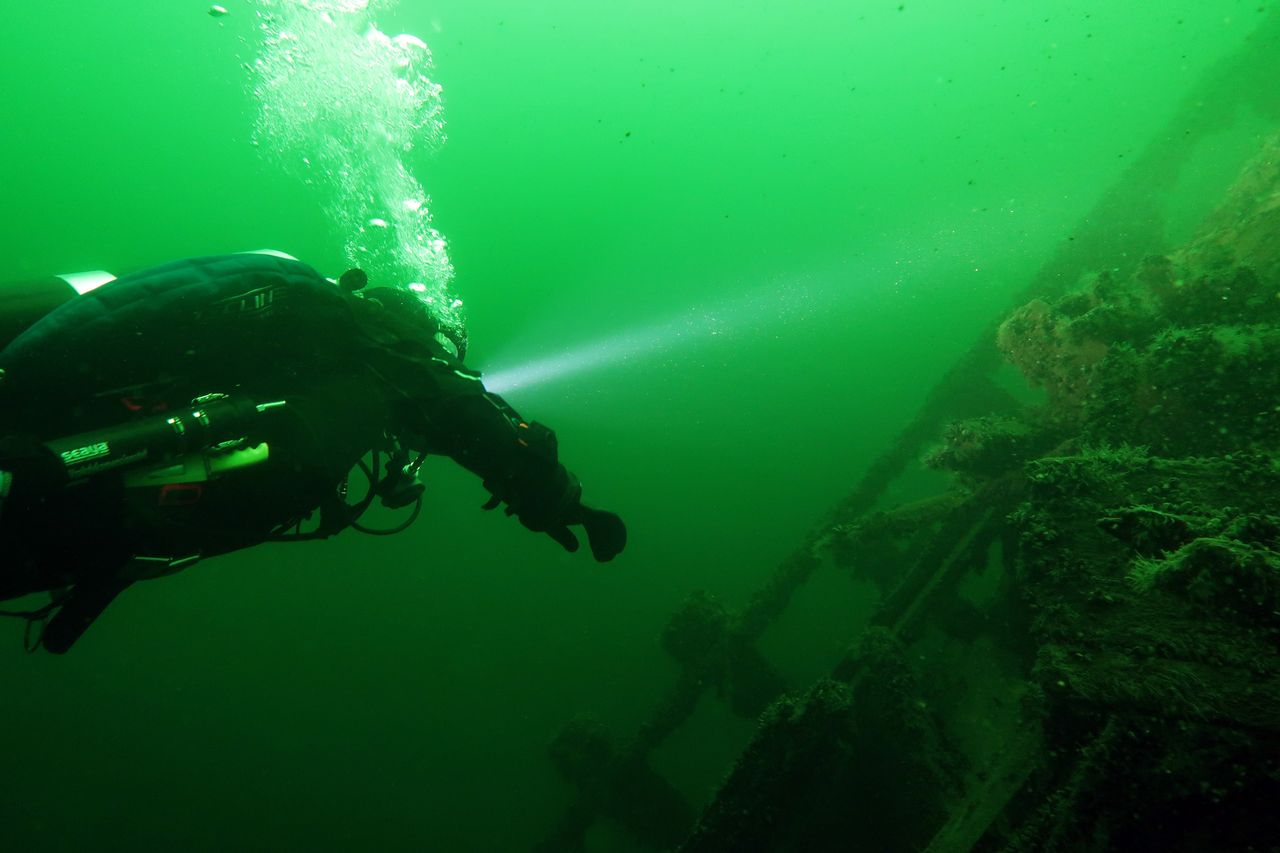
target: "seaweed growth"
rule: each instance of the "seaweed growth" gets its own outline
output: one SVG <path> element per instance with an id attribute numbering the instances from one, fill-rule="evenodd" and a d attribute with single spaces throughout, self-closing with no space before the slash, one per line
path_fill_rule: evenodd
<path id="1" fill-rule="evenodd" d="M 1280 174 L 1280 135 L 1270 140 L 1196 239 L 1176 251 L 1149 256 L 1126 273 L 1114 269 L 1087 276 L 1073 290 L 1032 298 L 1008 314 L 992 335 L 997 352 L 1046 394 L 1042 404 L 969 416 L 939 427 L 925 465 L 954 474 L 954 490 L 914 504 L 868 512 L 830 524 L 810 547 L 879 587 L 884 599 L 857 649 L 833 670 L 833 680 L 775 705 L 684 850 L 909 850 L 1269 849 L 1280 832 L 1280 654 L 1280 466 Z M 870 741 L 891 746 L 893 766 L 876 763 Z M 896 835 L 877 821 L 885 815 L 912 828 Z M 900 796 L 920 805 L 910 818 L 894 809 Z"/>
<path id="2" fill-rule="evenodd" d="M 707 594 L 694 594 L 671 620 L 661 642 L 681 673 L 626 749 L 594 749 L 609 772 L 573 773 L 582 792 L 547 849 L 578 849 L 591 822 L 602 817 L 626 826 L 627 811 L 600 791 L 621 791 L 611 772 L 626 767 L 652 783 L 645 756 L 686 723 L 709 691 L 741 717 L 759 716 L 759 727 L 680 849 L 687 851 L 948 851 L 1273 850 L 1280 834 L 1280 606 L 1280 135 L 1270 137 L 1193 239 L 1174 249 L 1163 245 L 1159 202 L 1198 143 L 1244 108 L 1280 121 L 1280 89 L 1247 82 L 1270 78 L 1280 40 L 1280 17 L 1272 14 L 1240 53 L 1213 70 L 1170 123 L 979 343 L 939 382 L 914 419 L 857 484 L 736 613 Z M 790 693 L 755 644 L 824 563 L 874 586 L 881 598 L 870 618 L 850 625 L 850 649 L 819 682 Z M 919 462 L 951 476 L 946 491 L 904 506 L 879 505 L 900 473 Z M 1044 391 L 1042 403 L 1023 404 L 995 380 L 1007 365 Z M 641 785 L 633 793 L 660 809 L 666 793 Z"/>

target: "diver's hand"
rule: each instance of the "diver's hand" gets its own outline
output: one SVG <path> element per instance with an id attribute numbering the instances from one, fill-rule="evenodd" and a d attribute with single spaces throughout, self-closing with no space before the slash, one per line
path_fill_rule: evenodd
<path id="1" fill-rule="evenodd" d="M 625 548 L 627 537 L 626 527 L 620 517 L 613 513 L 588 507 L 577 502 L 565 514 L 562 519 L 549 524 L 528 514 L 521 514 L 509 505 L 506 510 L 507 515 L 516 515 L 525 527 L 536 532 L 545 533 L 570 553 L 578 552 L 580 545 L 578 538 L 568 526 L 579 525 L 585 529 L 594 558 L 600 562 L 609 562 Z M 481 508 L 488 510 L 496 508 L 502 502 L 495 496 Z"/>
<path id="2" fill-rule="evenodd" d="M 563 524 L 551 527 L 543 531 L 570 553 L 576 552 L 579 548 L 579 539 L 569 528 L 569 524 L 580 525 L 585 529 L 593 556 L 599 562 L 609 562 L 625 548 L 627 533 L 624 522 L 616 514 L 578 504 L 574 509 L 571 517 Z"/>
<path id="3" fill-rule="evenodd" d="M 574 553 L 579 550 L 580 544 L 576 535 L 571 531 L 567 525 L 556 526 L 542 531 L 559 544 L 569 553 Z"/>
<path id="4" fill-rule="evenodd" d="M 619 516 L 610 512 L 579 505 L 579 523 L 585 528 L 594 558 L 600 562 L 609 562 L 624 549 L 627 541 L 627 532 L 625 524 Z"/>

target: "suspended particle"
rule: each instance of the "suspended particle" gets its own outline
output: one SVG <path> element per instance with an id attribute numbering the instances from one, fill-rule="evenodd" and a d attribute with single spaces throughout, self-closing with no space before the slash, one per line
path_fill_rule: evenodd
<path id="1" fill-rule="evenodd" d="M 229 14 L 229 10 L 223 6 L 219 5 L 211 5 L 207 13 L 212 17 L 217 18 L 225 17 Z"/>

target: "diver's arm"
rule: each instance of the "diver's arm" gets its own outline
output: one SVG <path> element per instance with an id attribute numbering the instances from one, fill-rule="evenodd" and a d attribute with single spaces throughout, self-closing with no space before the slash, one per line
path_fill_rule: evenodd
<path id="1" fill-rule="evenodd" d="M 437 448 L 483 479 L 486 488 L 528 522 L 540 529 L 562 517 L 578 502 L 581 490 L 576 480 L 558 460 L 558 443 L 554 432 L 541 424 L 526 421 L 499 396 L 488 392 L 443 401 L 432 410 Z"/>
<path id="2" fill-rule="evenodd" d="M 501 397 L 486 390 L 478 373 L 469 369 L 435 337 L 430 337 L 381 303 L 379 299 L 355 299 L 351 303 L 359 332 L 351 356 L 370 370 L 387 394 L 395 431 L 412 449 L 449 456 L 482 479 L 493 497 L 487 508 L 506 502 L 508 514 L 516 515 L 527 528 L 546 533 L 571 552 L 579 546 L 568 525 L 584 525 L 595 557 L 602 562 L 611 559 L 625 547 L 626 528 L 617 516 L 581 505 L 579 481 L 559 463 L 555 435 L 550 429 L 524 419 Z"/>
<path id="3" fill-rule="evenodd" d="M 463 368 L 459 362 L 442 359 L 437 362 L 440 372 L 436 393 L 416 408 L 423 417 L 425 450 L 446 455 L 481 478 L 493 497 L 486 509 L 505 502 L 507 514 L 516 516 L 529 529 L 546 533 L 571 552 L 577 550 L 578 542 L 568 525 L 582 525 L 586 530 L 594 557 L 603 562 L 611 559 L 625 547 L 626 528 L 616 515 L 582 505 L 581 487 L 576 477 L 559 462 L 556 433 L 541 424 L 524 420 L 502 397 L 484 389 L 478 375 Z"/>

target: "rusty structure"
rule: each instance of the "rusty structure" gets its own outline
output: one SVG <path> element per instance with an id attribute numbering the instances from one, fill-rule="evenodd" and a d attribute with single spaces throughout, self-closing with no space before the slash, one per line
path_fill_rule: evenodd
<path id="1" fill-rule="evenodd" d="M 637 733 L 618 739 L 588 719 L 569 723 L 552 747 L 552 759 L 580 794 L 538 849 L 579 851 L 595 821 L 610 821 L 644 848 L 702 853 L 800 851 L 1280 850 L 1280 451 L 1280 86 L 1265 86 L 1280 55 L 1280 15 L 1270 13 L 1242 50 L 1211 69 L 1163 130 L 1014 301 L 935 387 L 912 422 L 738 613 L 698 592 L 670 619 L 661 640 L 683 672 Z M 849 651 L 824 680 L 789 694 L 756 643 L 825 561 L 879 587 L 881 600 L 868 624 L 851 625 Z M 651 767 L 647 759 L 692 713 L 704 691 L 715 689 L 759 728 L 712 801 L 698 811 Z M 1192 240 L 1177 248 L 1165 245 L 1161 206 L 1199 145 L 1246 114 L 1273 129 Z M 880 506 L 886 488 L 920 460 L 951 475 L 950 489 L 907 506 Z M 997 375 L 1010 364 L 1043 393 L 1031 403 L 1004 389 Z"/>

